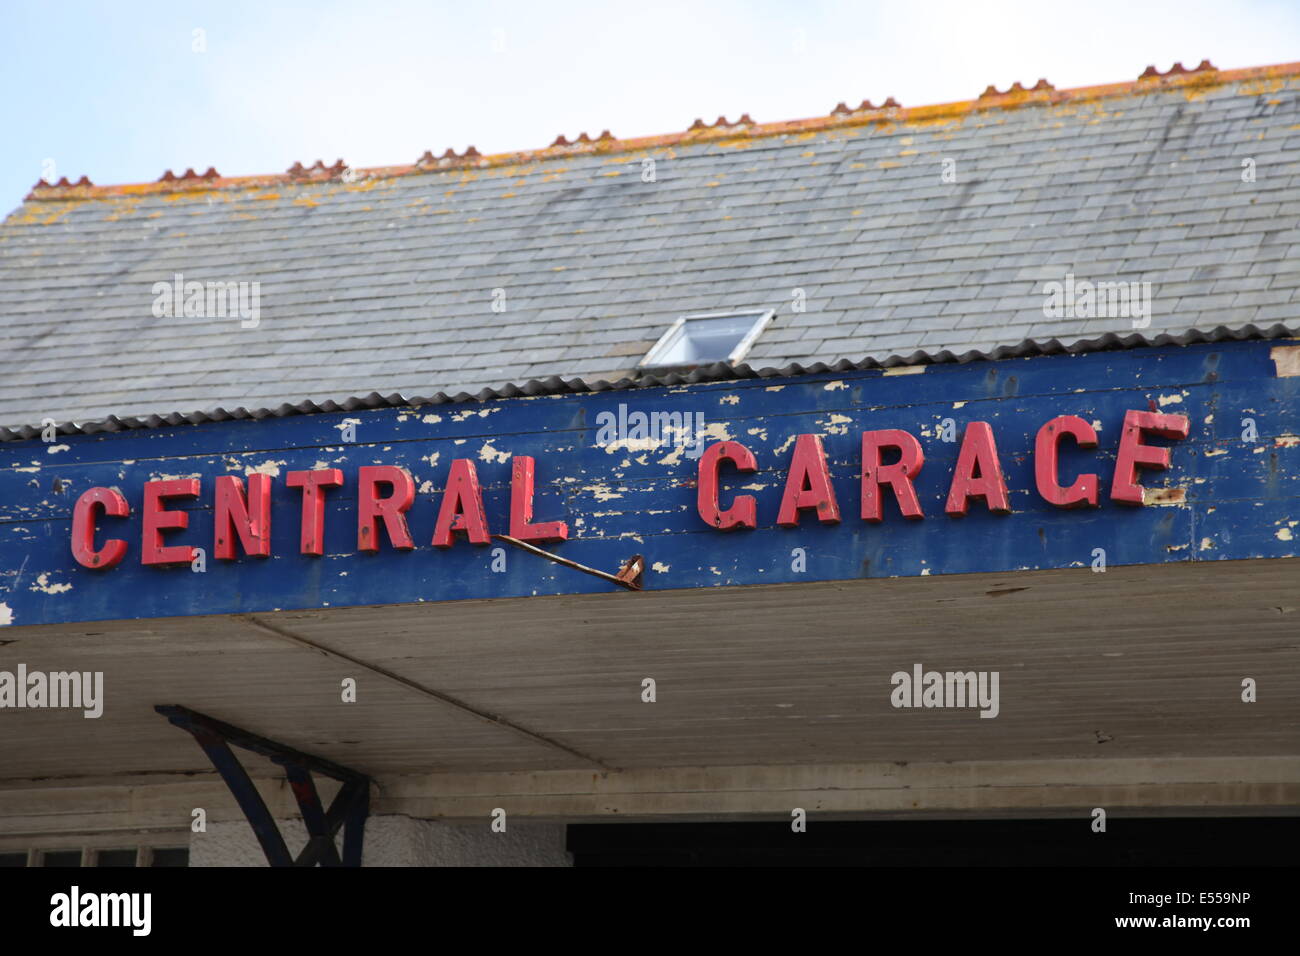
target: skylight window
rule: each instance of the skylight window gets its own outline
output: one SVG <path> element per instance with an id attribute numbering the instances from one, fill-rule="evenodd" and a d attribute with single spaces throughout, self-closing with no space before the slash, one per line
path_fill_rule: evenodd
<path id="1" fill-rule="evenodd" d="M 742 360 L 758 337 L 774 316 L 773 310 L 748 310 L 735 312 L 696 314 L 678 318 L 640 362 L 640 367 L 663 367 L 707 365 L 719 362 L 737 363 Z"/>

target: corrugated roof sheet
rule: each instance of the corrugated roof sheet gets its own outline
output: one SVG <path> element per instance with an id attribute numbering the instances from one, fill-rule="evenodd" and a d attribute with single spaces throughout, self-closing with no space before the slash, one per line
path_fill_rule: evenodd
<path id="1" fill-rule="evenodd" d="M 580 379 L 564 380 L 558 376 L 469 393 L 406 396 L 400 393 L 354 396 L 341 401 L 285 403 L 275 408 L 240 408 L 120 418 L 114 415 L 98 421 L 62 423 L 56 427 L 56 434 L 89 434 L 212 422 L 352 411 L 366 409 L 483 402 L 507 398 L 621 390 L 757 378 L 775 378 L 932 364 L 957 364 L 978 361 L 1153 347 L 1183 346 L 1200 343 L 1290 338 L 1300 335 L 1300 326 L 1279 324 L 1263 330 L 1251 325 L 1240 328 L 1219 327 L 1207 332 L 1193 330 L 1178 336 L 1162 334 L 1150 338 L 1139 333 L 1121 337 L 1111 332 L 1099 338 L 1065 344 L 1055 339 L 1042 343 L 1029 340 L 988 351 L 971 351 L 958 356 L 948 350 L 934 354 L 918 351 L 909 356 L 892 356 L 882 362 L 870 357 L 856 362 L 842 359 L 832 364 L 819 362 L 807 367 L 796 362 L 783 368 L 765 367 L 757 370 L 747 364 L 716 363 L 684 372 L 639 375 L 612 382 L 603 380 L 587 383 Z M 13 428 L 0 427 L 0 441 L 24 440 L 41 436 L 42 428 L 30 425 Z"/>
<path id="2" fill-rule="evenodd" d="M 1134 328 L 1128 318 L 1053 319 L 1044 315 L 1044 283 L 1072 274 L 1082 281 L 1151 281 L 1154 311 L 1139 343 L 1295 333 L 1300 276 L 1299 64 L 1242 71 L 1179 73 L 1089 90 L 1018 89 L 939 107 L 840 107 L 828 117 L 763 126 L 744 119 L 648 140 L 583 139 L 531 153 L 483 157 L 472 151 L 380 170 L 300 165 L 280 176 L 230 180 L 210 171 L 130 187 L 42 186 L 0 227 L 0 312 L 6 341 L 0 364 L 0 437 L 20 437 L 41 420 L 143 424 L 340 409 L 354 403 L 466 400 L 537 390 L 619 387 L 663 329 L 682 313 L 771 306 L 778 314 L 739 370 L 703 370 L 701 376 L 791 373 L 847 359 L 848 367 L 1115 346 Z M 238 318 L 156 318 L 154 284 L 187 280 L 260 282 L 260 322 L 242 329 Z M 500 384 L 547 378 L 524 388 Z"/>

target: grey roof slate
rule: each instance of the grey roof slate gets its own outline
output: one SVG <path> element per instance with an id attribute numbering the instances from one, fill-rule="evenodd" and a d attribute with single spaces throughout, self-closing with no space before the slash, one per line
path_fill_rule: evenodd
<path id="1" fill-rule="evenodd" d="M 100 191 L 87 198 L 29 199 L 0 226 L 0 426 L 301 404 L 310 408 L 368 393 L 453 396 L 549 376 L 592 382 L 621 379 L 679 314 L 751 307 L 774 308 L 777 317 L 744 361 L 753 368 L 872 361 L 917 352 L 954 357 L 1033 339 L 1060 347 L 1132 334 L 1130 319 L 1045 317 L 1043 283 L 1072 273 L 1081 281 L 1151 281 L 1154 314 L 1140 341 L 1223 327 L 1280 336 L 1300 329 L 1300 165 L 1295 156 L 1300 80 L 1293 71 L 1268 80 L 1240 79 L 1191 87 L 1156 87 L 1097 98 L 757 135 L 445 170 L 327 182 L 241 185 L 188 192 Z M 243 329 L 237 318 L 156 318 L 152 287 L 177 273 L 191 280 L 260 282 L 260 323 Z M 641 179 L 643 157 L 656 158 L 655 182 Z M 943 182 L 940 164 L 955 159 L 957 182 Z M 1255 160 L 1255 182 L 1242 182 L 1243 158 Z M 793 290 L 805 290 L 806 312 L 792 310 Z M 504 289 L 506 312 L 493 312 L 494 289 Z"/>

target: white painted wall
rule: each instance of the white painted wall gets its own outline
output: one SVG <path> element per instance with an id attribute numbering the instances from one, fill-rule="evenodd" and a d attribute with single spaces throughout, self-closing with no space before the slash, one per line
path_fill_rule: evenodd
<path id="1" fill-rule="evenodd" d="M 456 825 L 398 815 L 372 816 L 367 820 L 363 853 L 363 866 L 449 867 L 454 866 L 572 866 L 572 859 L 564 849 L 565 827 L 560 824 L 518 824 L 510 820 L 505 833 L 493 833 L 488 824 Z M 266 859 L 250 827 L 245 821 L 209 822 L 206 832 L 190 834 L 190 866 L 267 866 Z M 292 853 L 296 854 L 308 839 L 301 820 L 280 820 L 276 821 Z"/>

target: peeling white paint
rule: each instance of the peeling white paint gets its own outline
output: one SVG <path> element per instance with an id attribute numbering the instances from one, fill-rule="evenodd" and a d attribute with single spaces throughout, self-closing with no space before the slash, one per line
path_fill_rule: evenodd
<path id="1" fill-rule="evenodd" d="M 828 422 L 819 422 L 825 429 L 828 434 L 845 435 L 848 431 L 848 425 L 852 423 L 852 419 L 850 417 L 832 413 Z"/>
<path id="2" fill-rule="evenodd" d="M 244 467 L 245 476 L 256 474 L 267 475 L 273 477 L 279 477 L 281 473 L 280 468 L 281 464 L 287 467 L 287 461 L 280 461 L 268 460 L 256 466 L 249 465 Z"/>
<path id="3" fill-rule="evenodd" d="M 652 566 L 652 570 L 659 573 L 667 573 L 670 569 L 669 565 L 658 562 L 654 562 Z"/>
<path id="4" fill-rule="evenodd" d="M 661 437 L 648 436 L 640 438 L 621 438 L 596 447 L 603 447 L 607 455 L 621 450 L 630 453 L 636 451 L 652 451 L 663 447 L 665 440 Z"/>
<path id="5" fill-rule="evenodd" d="M 30 586 L 29 590 L 42 592 L 53 595 L 67 592 L 72 590 L 73 586 L 69 583 L 61 583 L 51 584 L 48 579 L 48 573 L 43 573 L 38 575 L 34 584 Z"/>
<path id="6" fill-rule="evenodd" d="M 1183 402 L 1183 396 L 1179 394 L 1172 394 L 1168 395 L 1162 395 L 1158 396 L 1158 402 L 1161 407 L 1172 404 L 1179 404 Z"/>
<path id="7" fill-rule="evenodd" d="M 442 422 L 442 417 L 437 414 L 429 413 L 431 414 L 426 414 L 421 417 L 420 421 L 425 424 L 436 424 Z"/>
<path id="8" fill-rule="evenodd" d="M 505 463 L 511 459 L 511 452 L 501 451 L 494 448 L 491 441 L 486 441 L 479 450 L 478 456 L 481 461 L 490 462 Z"/>
<path id="9" fill-rule="evenodd" d="M 734 394 L 720 396 L 719 403 L 722 404 L 738 405 L 739 401 L 739 396 Z"/>
<path id="10" fill-rule="evenodd" d="M 591 493 L 597 500 L 602 502 L 620 498 L 623 498 L 623 494 L 612 491 L 608 485 L 602 484 L 596 484 L 583 487 L 579 490 Z"/>
<path id="11" fill-rule="evenodd" d="M 53 445 L 47 448 L 47 454 L 55 454 L 61 452 L 70 450 L 70 446 L 65 444 L 61 444 L 59 445 Z"/>
<path id="12" fill-rule="evenodd" d="M 824 391 L 846 390 L 848 387 L 846 383 L 839 380 L 838 380 L 827 383 L 824 387 Z"/>
<path id="13" fill-rule="evenodd" d="M 0 602 L 0 626 L 7 626 L 12 624 L 13 620 L 13 613 L 6 603 Z"/>

